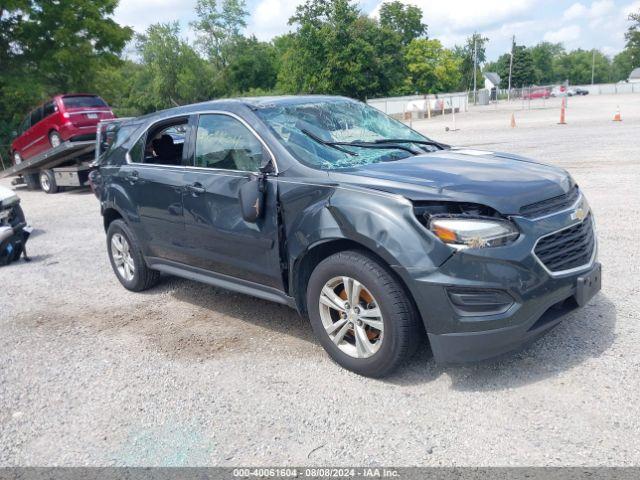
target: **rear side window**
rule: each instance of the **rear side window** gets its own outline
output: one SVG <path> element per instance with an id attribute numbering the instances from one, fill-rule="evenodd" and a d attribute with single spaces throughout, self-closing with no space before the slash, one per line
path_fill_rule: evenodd
<path id="1" fill-rule="evenodd" d="M 34 126 L 34 125 L 42 120 L 43 111 L 42 107 L 39 107 L 31 113 L 31 125 Z"/>
<path id="2" fill-rule="evenodd" d="M 263 148 L 261 143 L 249 129 L 236 119 L 225 115 L 214 114 L 200 116 L 197 132 L 195 159 L 195 167 L 254 172 L 258 172 L 263 162 Z"/>
<path id="3" fill-rule="evenodd" d="M 53 114 L 57 111 L 57 107 L 53 101 L 50 101 L 44 105 L 44 118 L 45 118 Z"/>
<path id="4" fill-rule="evenodd" d="M 139 125 L 123 125 L 116 123 L 103 126 L 101 146 L 99 146 L 101 153 L 100 161 L 98 162 L 102 165 L 118 163 L 120 156 L 116 153 L 121 150 L 122 146 L 131 136 L 134 132 L 138 129 Z"/>
<path id="5" fill-rule="evenodd" d="M 83 108 L 108 108 L 107 104 L 99 97 L 95 96 L 69 96 L 62 99 L 63 103 L 66 109 Z"/>

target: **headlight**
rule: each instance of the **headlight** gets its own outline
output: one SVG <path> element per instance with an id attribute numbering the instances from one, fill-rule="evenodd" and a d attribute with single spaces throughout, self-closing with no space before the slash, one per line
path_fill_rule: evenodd
<path id="1" fill-rule="evenodd" d="M 519 235 L 517 228 L 511 223 L 507 221 L 488 219 L 464 218 L 457 218 L 453 217 L 441 218 L 431 218 L 429 228 L 439 239 L 453 247 L 458 249 L 475 248 L 486 248 L 502 246 L 507 244 L 516 239 Z"/>

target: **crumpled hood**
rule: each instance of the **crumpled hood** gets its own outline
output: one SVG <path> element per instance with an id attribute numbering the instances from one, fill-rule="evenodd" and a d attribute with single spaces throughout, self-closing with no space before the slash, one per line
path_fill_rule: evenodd
<path id="1" fill-rule="evenodd" d="M 476 203 L 487 205 L 504 214 L 516 214 L 524 206 L 561 195 L 568 192 L 574 185 L 573 178 L 563 169 L 541 164 L 517 155 L 460 149 L 453 149 L 416 156 L 397 161 L 373 164 L 354 168 L 340 176 L 340 180 L 366 187 L 402 195 L 414 201 L 425 200 L 440 200 Z M 367 177 L 367 181 L 363 182 L 361 177 Z"/>

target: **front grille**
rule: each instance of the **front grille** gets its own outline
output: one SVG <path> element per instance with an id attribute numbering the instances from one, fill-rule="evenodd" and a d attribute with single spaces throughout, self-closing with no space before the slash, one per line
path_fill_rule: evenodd
<path id="1" fill-rule="evenodd" d="M 569 192 L 565 194 L 542 201 L 525 206 L 520 209 L 520 215 L 529 218 L 534 218 L 544 216 L 549 214 L 567 209 L 574 205 L 580 196 L 579 188 L 576 186 Z"/>
<path id="2" fill-rule="evenodd" d="M 534 253 L 549 271 L 556 273 L 578 268 L 589 264 L 593 256 L 596 246 L 595 234 L 591 214 L 583 222 L 566 229 L 540 239 L 536 246 Z"/>

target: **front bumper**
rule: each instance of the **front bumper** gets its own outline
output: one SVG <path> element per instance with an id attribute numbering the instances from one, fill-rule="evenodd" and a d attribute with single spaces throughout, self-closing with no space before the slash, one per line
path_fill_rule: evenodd
<path id="1" fill-rule="evenodd" d="M 544 219 L 530 220 L 519 217 L 514 219 L 523 234 L 513 245 L 497 248 L 456 252 L 435 271 L 425 271 L 409 268 L 396 268 L 411 291 L 426 328 L 435 360 L 440 363 L 464 363 L 490 359 L 518 349 L 535 340 L 559 324 L 566 315 L 577 308 L 578 280 L 595 269 L 599 272 L 597 261 L 597 247 L 589 264 L 562 274 L 551 273 L 533 253 L 538 239 L 576 223 L 574 212 L 562 212 Z M 502 291 L 513 299 L 513 304 L 499 314 L 463 315 L 452 303 L 450 295 L 452 290 L 461 291 Z"/>
<path id="2" fill-rule="evenodd" d="M 578 278 L 572 277 L 576 283 L 569 288 L 561 288 L 555 293 L 537 303 L 536 309 L 524 308 L 529 313 L 521 314 L 516 313 L 507 319 L 514 325 L 484 331 L 462 332 L 439 334 L 428 333 L 430 343 L 434 357 L 439 363 L 450 364 L 458 364 L 492 359 L 522 348 L 539 338 L 559 324 L 566 315 L 579 308 L 576 296 L 576 288 Z M 593 268 L 600 274 L 600 265 L 596 264 Z"/>

